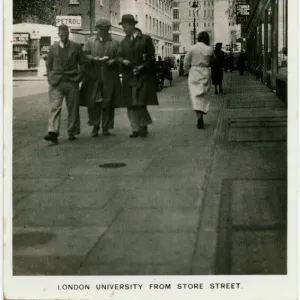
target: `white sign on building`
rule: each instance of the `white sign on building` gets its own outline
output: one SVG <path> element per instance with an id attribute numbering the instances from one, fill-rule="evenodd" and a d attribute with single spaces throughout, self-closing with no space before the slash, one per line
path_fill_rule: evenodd
<path id="1" fill-rule="evenodd" d="M 56 16 L 56 25 L 57 27 L 64 24 L 68 26 L 69 28 L 74 29 L 81 29 L 82 27 L 82 17 L 80 16 Z"/>

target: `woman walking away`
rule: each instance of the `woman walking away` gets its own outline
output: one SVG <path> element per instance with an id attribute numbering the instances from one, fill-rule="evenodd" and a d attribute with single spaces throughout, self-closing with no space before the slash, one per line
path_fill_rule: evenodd
<path id="1" fill-rule="evenodd" d="M 225 56 L 223 51 L 221 50 L 222 46 L 222 43 L 217 43 L 215 47 L 215 53 L 216 59 L 212 64 L 211 69 L 212 67 L 212 84 L 214 85 L 215 89 L 215 94 L 222 93 L 223 69 L 224 64 L 225 60 Z M 219 86 L 219 90 L 218 92 L 217 86 Z"/>
<path id="2" fill-rule="evenodd" d="M 244 51 L 242 50 L 238 58 L 237 66 L 237 70 L 238 69 L 241 76 L 245 75 L 244 74 L 245 69 L 246 65 L 246 57 Z"/>
<path id="3" fill-rule="evenodd" d="M 209 92 L 211 87 L 211 72 L 210 67 L 211 63 L 215 60 L 215 55 L 213 49 L 209 45 L 209 36 L 207 32 L 201 32 L 198 36 L 198 43 L 192 46 L 190 50 L 187 53 L 184 60 L 184 71 L 189 74 L 188 77 L 188 83 L 190 95 L 190 99 L 193 107 L 193 109 L 196 113 L 198 121 L 197 122 L 197 128 L 200 129 L 204 127 L 203 115 L 207 113 L 209 108 L 210 101 L 208 97 Z"/>

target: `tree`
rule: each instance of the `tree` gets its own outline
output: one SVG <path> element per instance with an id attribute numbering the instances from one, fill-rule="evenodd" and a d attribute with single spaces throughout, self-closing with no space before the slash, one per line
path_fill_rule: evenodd
<path id="1" fill-rule="evenodd" d="M 54 16 L 56 0 L 13 0 L 13 23 L 20 23 L 24 22 L 46 24 L 52 24 Z"/>

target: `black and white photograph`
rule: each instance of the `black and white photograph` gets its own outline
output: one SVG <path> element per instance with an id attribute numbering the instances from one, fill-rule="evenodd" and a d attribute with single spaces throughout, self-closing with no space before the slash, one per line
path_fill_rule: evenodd
<path id="1" fill-rule="evenodd" d="M 262 276 L 289 278 L 290 289 L 276 295 L 268 294 L 271 299 L 282 299 L 281 295 L 296 295 L 293 275 L 296 245 L 291 228 L 296 224 L 297 182 L 297 89 L 290 90 L 290 47 L 297 49 L 298 33 L 294 31 L 295 44 L 289 47 L 288 26 L 291 1 L 284 0 L 11 0 L 12 18 L 8 35 L 11 40 L 6 55 L 11 61 L 11 97 L 4 98 L 4 105 L 12 105 L 5 118 L 9 130 L 4 129 L 7 139 L 11 132 L 11 144 L 5 159 L 11 159 L 11 170 L 4 174 L 5 207 L 12 215 L 6 219 L 11 229 L 6 235 L 9 242 L 3 258 L 11 263 L 10 278 L 60 279 L 51 292 L 64 300 L 78 289 L 81 300 L 90 289 L 97 289 L 99 300 L 114 284 L 116 290 L 143 290 L 134 277 L 142 280 L 149 276 L 162 279 L 143 286 L 153 293 L 172 289 L 172 293 L 194 292 L 201 298 L 201 289 L 206 289 L 207 295 L 222 291 L 240 293 L 248 287 L 239 278 Z M 97 286 L 82 283 L 97 275 Z M 30 299 L 19 291 L 17 295 L 9 299 Z M 189 280 L 172 283 L 175 275 Z M 202 287 L 203 277 L 210 282 Z M 182 300 L 189 296 L 180 293 Z M 253 284 L 250 291 L 256 292 Z M 75 280 L 64 280 L 70 276 Z"/>

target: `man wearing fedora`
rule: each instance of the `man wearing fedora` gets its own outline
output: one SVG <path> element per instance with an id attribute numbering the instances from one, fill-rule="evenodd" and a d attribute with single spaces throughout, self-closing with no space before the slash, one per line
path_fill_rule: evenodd
<path id="1" fill-rule="evenodd" d="M 147 109 L 147 105 L 158 105 L 156 89 L 155 50 L 150 36 L 144 34 L 137 28 L 134 26 L 138 23 L 131 14 L 126 14 L 122 16 L 122 21 L 118 24 L 122 26 L 126 36 L 121 43 L 119 48 L 118 55 L 119 62 L 122 64 L 122 82 L 123 100 L 126 106 L 132 130 L 130 137 L 134 138 L 139 137 L 146 137 L 148 134 L 148 126 L 153 122 Z"/>
<path id="2" fill-rule="evenodd" d="M 91 132 L 92 137 L 97 137 L 100 129 L 100 125 L 102 120 L 102 132 L 104 136 L 110 135 L 109 129 L 114 128 L 114 111 L 115 107 L 121 107 L 121 85 L 119 75 L 119 65 L 116 57 L 119 45 L 119 42 L 113 39 L 110 34 L 109 31 L 111 24 L 109 20 L 102 18 L 96 21 L 97 34 L 89 38 L 84 46 L 83 50 L 85 54 L 90 60 L 90 64 L 85 67 L 85 76 L 80 90 L 81 106 L 87 106 L 89 120 L 88 124 L 93 127 L 92 134 Z"/>

